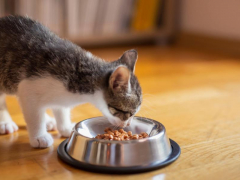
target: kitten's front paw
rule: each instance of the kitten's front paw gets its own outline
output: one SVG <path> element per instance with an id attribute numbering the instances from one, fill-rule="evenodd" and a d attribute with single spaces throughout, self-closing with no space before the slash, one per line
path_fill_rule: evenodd
<path id="1" fill-rule="evenodd" d="M 57 130 L 56 126 L 56 122 L 52 122 L 50 121 L 46 123 L 47 131 L 53 131 Z"/>
<path id="2" fill-rule="evenodd" d="M 54 118 L 52 118 L 48 120 L 47 121 L 46 123 L 47 131 L 53 131 L 57 130 L 56 123 L 56 122 Z"/>
<path id="3" fill-rule="evenodd" d="M 45 134 L 39 137 L 34 138 L 30 138 L 30 143 L 32 147 L 37 148 L 46 148 L 52 145 L 53 144 L 53 140 L 52 136 L 48 133 Z"/>
<path id="4" fill-rule="evenodd" d="M 45 114 L 46 125 L 47 131 L 53 131 L 57 130 L 56 124 L 56 120 L 52 117 L 48 116 L 50 115 Z"/>
<path id="5" fill-rule="evenodd" d="M 18 126 L 12 121 L 3 121 L 1 122 L 0 120 L 0 134 L 9 134 L 14 132 L 18 130 Z"/>
<path id="6" fill-rule="evenodd" d="M 58 128 L 58 130 L 63 137 L 70 137 L 72 130 L 76 123 L 71 123 L 71 125 L 67 127 L 62 127 Z"/>

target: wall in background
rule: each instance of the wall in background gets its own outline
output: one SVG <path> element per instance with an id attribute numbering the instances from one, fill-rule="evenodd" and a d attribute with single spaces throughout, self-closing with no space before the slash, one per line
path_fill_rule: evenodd
<path id="1" fill-rule="evenodd" d="M 240 40 L 240 0 L 182 0 L 181 4 L 180 15 L 180 30 L 186 32 L 203 35 L 212 36 L 223 38 L 227 38 L 235 40 Z"/>

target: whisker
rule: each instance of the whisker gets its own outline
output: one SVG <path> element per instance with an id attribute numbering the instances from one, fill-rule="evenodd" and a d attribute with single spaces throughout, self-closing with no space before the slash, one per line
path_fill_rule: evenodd
<path id="1" fill-rule="evenodd" d="M 143 93 L 142 96 L 148 96 L 155 97 L 157 96 L 153 94 Z"/>

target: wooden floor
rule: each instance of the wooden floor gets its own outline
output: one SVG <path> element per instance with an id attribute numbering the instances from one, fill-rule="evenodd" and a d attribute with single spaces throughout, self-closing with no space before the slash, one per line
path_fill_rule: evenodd
<path id="1" fill-rule="evenodd" d="M 9 110 L 14 120 L 21 129 L 13 134 L 0 136 L 0 180 L 12 179 L 16 180 L 23 179 L 58 179 L 76 179 L 93 180 L 100 179 L 104 180 L 113 179 L 125 180 L 148 179 L 154 180 L 173 179 L 212 179 L 222 179 L 226 180 L 235 179 L 240 179 L 240 59 L 231 59 L 229 57 L 194 51 L 177 47 L 168 48 L 150 47 L 138 47 L 139 54 L 139 58 L 136 69 L 136 73 L 142 86 L 143 92 L 143 106 L 138 115 L 148 117 L 162 122 L 166 127 L 168 136 L 178 142 L 182 149 L 182 153 L 179 159 L 172 164 L 162 169 L 146 173 L 131 175 L 106 175 L 87 172 L 73 168 L 61 162 L 57 156 L 57 147 L 63 140 L 56 131 L 51 133 L 55 140 L 54 145 L 46 149 L 34 149 L 30 147 L 25 123 L 17 101 L 14 97 L 8 97 L 7 102 Z M 86 104 L 72 109 L 72 121 L 77 122 L 87 118 L 100 115 L 100 112 L 90 105 Z M 95 49 L 91 51 L 99 56 L 108 60 L 117 59 L 126 48 L 112 48 L 110 49 Z"/>

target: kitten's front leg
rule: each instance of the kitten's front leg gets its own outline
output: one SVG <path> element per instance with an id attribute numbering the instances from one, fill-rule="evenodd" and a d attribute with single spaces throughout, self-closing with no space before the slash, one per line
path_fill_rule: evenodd
<path id="1" fill-rule="evenodd" d="M 44 117 L 46 124 L 47 131 L 53 131 L 57 130 L 56 126 L 56 122 L 54 118 L 50 116 L 49 116 L 46 112 L 44 116 L 46 117 Z"/>
<path id="2" fill-rule="evenodd" d="M 39 108 L 33 107 L 29 108 L 29 107 L 23 104 L 22 107 L 25 120 L 27 124 L 27 128 L 29 135 L 30 143 L 32 147 L 39 148 L 45 148 L 51 146 L 53 143 L 53 139 L 51 135 L 47 132 L 46 125 L 44 121 L 44 110 L 42 110 Z"/>
<path id="3" fill-rule="evenodd" d="M 37 148 L 45 148 L 50 146 L 53 144 L 53 140 L 52 136 L 48 133 L 47 132 L 45 119 L 45 109 L 44 109 L 38 106 L 36 102 L 37 102 L 35 98 L 29 98 L 26 96 L 20 95 L 19 98 L 22 109 L 26 123 L 27 123 L 27 128 L 29 135 L 30 143 L 32 147 Z"/>
<path id="4" fill-rule="evenodd" d="M 60 108 L 56 109 L 53 109 L 53 113 L 57 122 L 57 128 L 60 133 L 63 137 L 69 137 L 72 131 L 73 125 L 74 127 L 75 123 L 71 123 L 70 114 L 70 109 L 68 108 Z"/>

